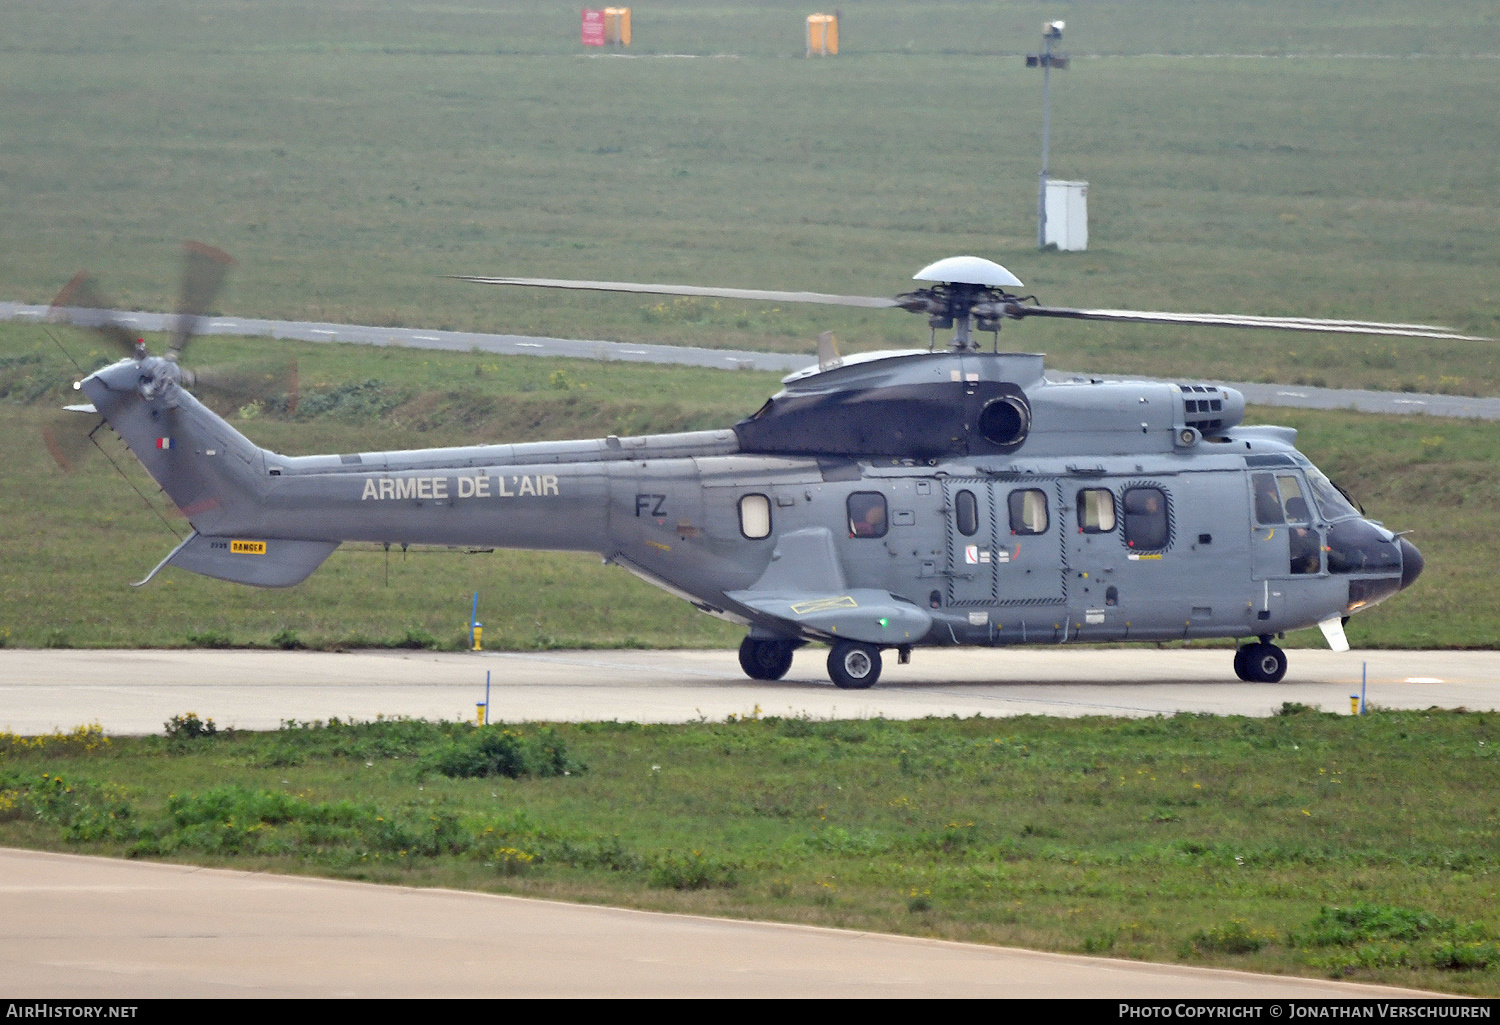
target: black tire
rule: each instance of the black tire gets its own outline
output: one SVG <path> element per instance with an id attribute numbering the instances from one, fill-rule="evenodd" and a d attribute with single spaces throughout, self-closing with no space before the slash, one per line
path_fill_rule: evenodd
<path id="1" fill-rule="evenodd" d="M 1249 654 L 1254 645 L 1245 645 L 1236 650 L 1233 661 L 1235 674 L 1242 681 L 1251 682 L 1249 663 Z"/>
<path id="2" fill-rule="evenodd" d="M 1274 644 L 1262 642 L 1241 649 L 1247 653 L 1244 655 L 1247 678 L 1250 682 L 1277 683 L 1284 677 L 1287 669 L 1287 659 L 1284 651 Z"/>
<path id="3" fill-rule="evenodd" d="M 795 646 L 793 642 L 771 639 L 757 639 L 746 636 L 739 647 L 739 662 L 746 675 L 753 679 L 770 681 L 782 679 L 791 667 Z"/>
<path id="4" fill-rule="evenodd" d="M 834 684 L 841 689 L 868 689 L 876 683 L 881 673 L 882 662 L 879 650 L 874 646 L 857 642 L 841 641 L 834 644 L 828 659 L 828 673 Z"/>

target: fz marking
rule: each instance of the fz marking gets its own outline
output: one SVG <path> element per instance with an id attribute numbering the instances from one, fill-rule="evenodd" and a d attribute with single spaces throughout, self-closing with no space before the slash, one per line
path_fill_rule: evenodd
<path id="1" fill-rule="evenodd" d="M 644 514 L 653 518 L 665 516 L 664 505 L 667 496 L 663 494 L 654 494 L 638 493 L 635 497 L 635 516 L 640 517 Z"/>

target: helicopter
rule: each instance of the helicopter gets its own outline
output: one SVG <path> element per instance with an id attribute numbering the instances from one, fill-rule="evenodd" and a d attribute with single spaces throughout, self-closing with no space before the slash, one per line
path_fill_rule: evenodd
<path id="1" fill-rule="evenodd" d="M 712 615 L 746 627 L 738 662 L 754 680 L 781 679 L 800 645 L 828 644 L 828 676 L 839 688 L 864 689 L 878 682 L 886 652 L 905 665 L 916 648 L 1236 639 L 1233 669 L 1242 681 L 1275 682 L 1287 673 L 1287 654 L 1273 641 L 1287 631 L 1318 626 L 1333 650 L 1349 650 L 1343 624 L 1414 583 L 1425 563 L 1415 544 L 1370 519 L 1295 446 L 1295 429 L 1244 424 L 1244 394 L 1224 385 L 1087 378 L 1060 383 L 1046 379 L 1042 354 L 1000 350 L 1001 322 L 1032 317 L 1462 339 L 1453 329 L 1421 324 L 1051 307 L 1011 290 L 1025 287 L 1002 265 L 972 255 L 941 259 L 914 275 L 920 287 L 892 298 L 605 281 L 454 276 L 483 284 L 896 308 L 928 317 L 930 347 L 840 355 L 828 332 L 820 338 L 818 362 L 783 378 L 784 388 L 733 428 L 658 435 L 290 457 L 257 446 L 191 394 L 197 377 L 179 361 L 229 266 L 225 253 L 189 243 L 182 299 L 167 353 L 155 356 L 113 317 L 86 277 L 76 278 L 53 305 L 57 318 L 97 329 L 123 349 L 123 358 L 75 383 L 89 403 L 74 407 L 113 429 L 188 520 L 193 530 L 136 587 L 168 566 L 260 588 L 298 585 L 344 541 L 592 552 Z M 975 332 L 992 333 L 990 352 L 983 351 Z M 938 349 L 938 330 L 954 334 Z"/>

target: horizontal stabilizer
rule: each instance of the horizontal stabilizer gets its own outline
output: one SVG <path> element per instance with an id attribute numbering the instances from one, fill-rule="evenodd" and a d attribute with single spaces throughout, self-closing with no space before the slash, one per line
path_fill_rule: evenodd
<path id="1" fill-rule="evenodd" d="M 788 594 L 750 589 L 725 592 L 727 598 L 790 625 L 800 633 L 806 631 L 828 638 L 860 641 L 880 645 L 898 646 L 916 643 L 926 636 L 932 625 L 931 615 L 920 607 L 901 600 L 888 592 L 870 589 L 853 589 L 841 592 Z"/>
<path id="2" fill-rule="evenodd" d="M 338 542 L 319 541 L 212 537 L 194 532 L 135 587 L 146 584 L 164 567 L 168 565 L 218 579 L 261 587 L 287 587 L 303 582 L 338 546 Z"/>

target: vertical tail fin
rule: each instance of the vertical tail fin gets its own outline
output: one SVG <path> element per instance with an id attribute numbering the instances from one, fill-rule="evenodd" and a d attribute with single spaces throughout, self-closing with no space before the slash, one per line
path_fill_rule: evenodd
<path id="1" fill-rule="evenodd" d="M 264 452 L 176 383 L 176 366 L 155 356 L 142 360 L 127 360 L 89 376 L 80 385 L 98 410 L 191 524 L 202 533 L 215 535 L 251 519 L 265 492 Z"/>

